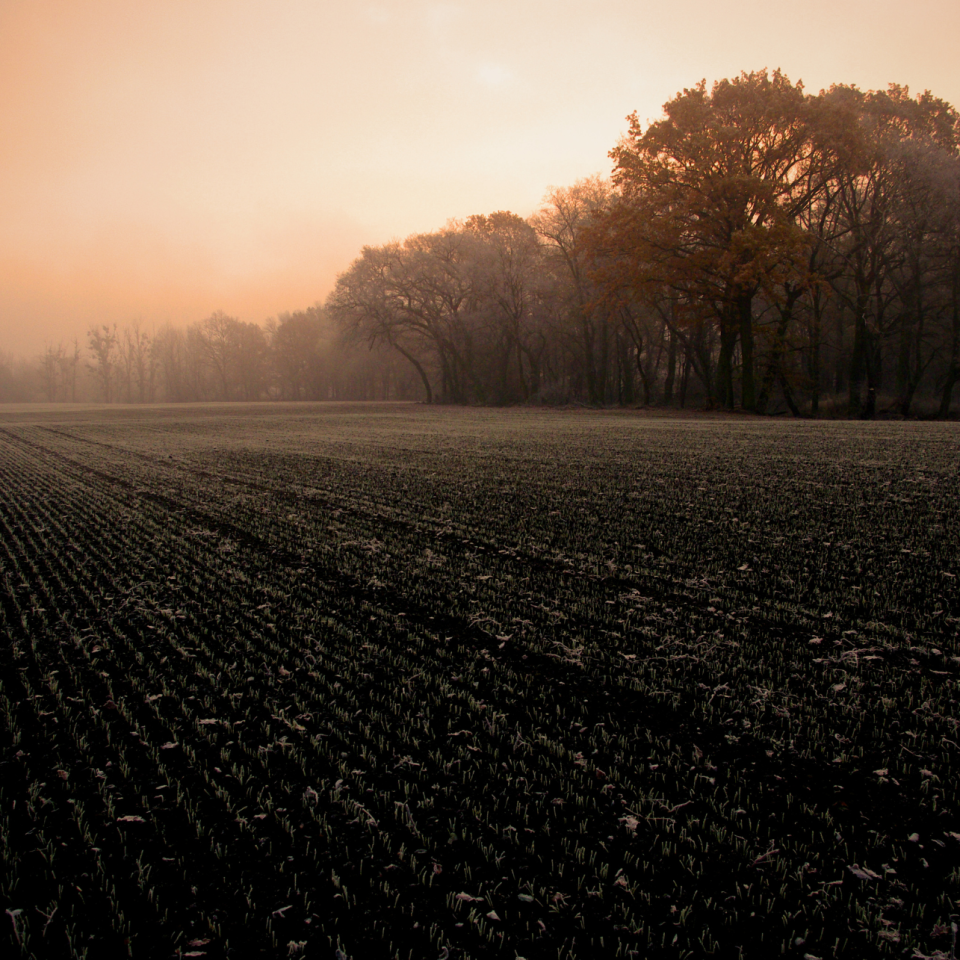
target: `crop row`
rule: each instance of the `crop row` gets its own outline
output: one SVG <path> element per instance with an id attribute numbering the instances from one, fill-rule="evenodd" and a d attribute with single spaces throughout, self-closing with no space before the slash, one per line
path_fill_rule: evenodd
<path id="1" fill-rule="evenodd" d="M 239 942 L 315 955 L 420 956 L 447 946 L 452 955 L 683 955 L 852 954 L 933 950 L 949 925 L 956 889 L 956 561 L 942 541 L 957 526 L 956 477 L 933 456 L 919 480 L 910 450 L 892 457 L 883 435 L 849 462 L 821 438 L 809 437 L 809 459 L 773 456 L 775 437 L 731 431 L 733 440 L 602 419 L 577 434 L 547 416 L 529 423 L 508 417 L 483 424 L 425 422 L 194 422 L 181 434 L 168 422 L 7 429 L 0 448 L 4 654 L 2 701 L 6 732 L 1 839 L 9 869 L 2 890 L 23 955 L 65 942 L 75 956 L 221 954 Z"/>

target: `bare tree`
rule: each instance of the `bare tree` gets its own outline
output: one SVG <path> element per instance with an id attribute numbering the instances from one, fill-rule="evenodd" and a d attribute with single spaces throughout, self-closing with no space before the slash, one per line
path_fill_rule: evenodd
<path id="1" fill-rule="evenodd" d="M 149 334 L 141 328 L 140 319 L 123 328 L 119 349 L 125 393 L 125 399 L 129 402 L 143 403 L 152 401 L 158 363 Z"/>
<path id="2" fill-rule="evenodd" d="M 217 311 L 201 322 L 198 331 L 204 358 L 213 370 L 218 387 L 218 399 L 224 400 L 231 399 L 231 377 L 234 373 L 239 336 L 238 331 L 239 321 L 221 311 Z"/>
<path id="3" fill-rule="evenodd" d="M 270 332 L 270 346 L 282 397 L 290 400 L 313 399 L 311 386 L 316 387 L 316 371 L 319 360 L 318 349 L 322 333 L 322 307 L 314 306 L 305 311 L 281 314 L 278 321 L 273 323 Z"/>
<path id="4" fill-rule="evenodd" d="M 93 359 L 89 365 L 97 380 L 101 399 L 106 403 L 112 402 L 117 354 L 118 337 L 116 326 L 111 327 L 105 324 L 88 330 L 88 343 Z"/>

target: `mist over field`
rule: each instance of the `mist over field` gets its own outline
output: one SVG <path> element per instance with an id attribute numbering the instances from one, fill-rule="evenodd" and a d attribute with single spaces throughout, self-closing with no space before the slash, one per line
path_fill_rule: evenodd
<path id="1" fill-rule="evenodd" d="M 0 13 L 0 119 L 6 132 L 0 158 L 0 400 L 179 400 L 170 358 L 153 357 L 159 381 L 131 388 L 129 331 L 160 341 L 220 314 L 271 333 L 268 324 L 326 302 L 368 245 L 376 251 L 508 211 L 532 225 L 546 261 L 574 241 L 576 277 L 549 263 L 501 264 L 498 277 L 467 253 L 465 333 L 492 357 L 445 356 L 435 330 L 365 329 L 360 338 L 391 354 L 421 394 L 482 403 L 531 399 L 596 403 L 675 402 L 675 384 L 687 383 L 696 403 L 757 405 L 817 412 L 817 394 L 842 396 L 851 414 L 872 403 L 909 410 L 918 389 L 928 413 L 942 409 L 951 361 L 949 239 L 929 213 L 955 220 L 955 137 L 941 108 L 960 97 L 950 41 L 958 26 L 956 4 L 933 0 L 904 18 L 895 4 L 808 4 L 802 18 L 792 8 L 752 2 L 729 6 L 695 0 L 662 12 L 617 0 L 585 4 L 435 2 L 358 4 L 335 10 L 296 0 L 279 11 L 257 0 L 236 4 L 205 0 L 187 8 L 97 0 L 75 8 L 49 2 L 4 5 Z M 643 222 L 653 222 L 643 172 L 624 159 L 653 148 L 665 108 L 689 146 L 701 135 L 683 91 L 695 91 L 702 77 L 714 117 L 764 154 L 799 150 L 799 166 L 784 155 L 753 161 L 730 139 L 709 148 L 726 152 L 709 193 L 716 212 L 732 201 L 730 237 L 710 236 L 710 215 L 699 242 L 729 263 L 679 262 L 627 259 L 611 272 L 611 252 L 578 237 L 583 215 L 596 220 L 594 201 L 573 212 L 566 240 L 543 228 L 542 217 L 596 175 Z M 713 84 L 774 73 L 775 67 L 811 100 L 800 117 L 786 98 L 767 102 L 768 132 L 752 126 L 749 83 L 740 105 L 712 96 Z M 348 391 L 330 382 L 313 386 L 309 396 L 404 397 L 409 389 L 375 363 L 353 377 Z M 118 389 L 103 381 L 91 334 L 117 332 Z M 848 116 L 825 117 L 816 94 L 834 87 L 882 93 L 846 105 Z M 665 237 L 639 238 L 623 220 L 613 232 L 623 252 L 662 248 Z M 193 399 L 248 396 L 249 387 L 215 390 L 209 369 L 188 392 Z M 491 286 L 516 286 L 518 268 L 536 311 L 503 302 Z M 256 386 L 261 397 L 290 395 L 275 362 Z M 750 295 L 757 330 L 723 333 Z M 435 382 L 456 367 L 473 385 Z M 867 262 L 880 266 L 884 283 L 869 287 Z M 507 236 L 495 228 L 494 245 L 528 241 Z M 337 355 L 333 368 L 359 363 Z M 865 144 L 850 140 L 857 123 Z"/>
<path id="2" fill-rule="evenodd" d="M 836 85 L 813 96 L 778 70 L 755 72 L 686 89 L 665 105 L 663 118 L 647 125 L 632 113 L 628 132 L 611 152 L 612 178 L 591 177 L 548 191 L 537 213 L 525 219 L 505 209 L 449 221 L 442 229 L 363 248 L 323 303 L 255 325 L 219 311 L 186 327 L 95 324 L 81 341 L 48 347 L 33 368 L 11 364 L 0 370 L 0 398 L 143 403 L 205 400 L 416 399 L 431 403 L 702 407 L 759 414 L 950 417 L 960 364 L 960 116 L 951 104 L 927 92 L 915 97 L 896 84 L 881 92 Z"/>

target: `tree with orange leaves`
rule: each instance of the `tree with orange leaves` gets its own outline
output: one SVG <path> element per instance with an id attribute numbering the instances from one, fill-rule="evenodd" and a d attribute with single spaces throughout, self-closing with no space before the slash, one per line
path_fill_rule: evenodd
<path id="1" fill-rule="evenodd" d="M 830 176 L 829 147 L 819 136 L 801 83 L 794 85 L 780 72 L 759 71 L 716 83 L 709 93 L 704 81 L 664 104 L 665 117 L 643 129 L 635 112 L 629 118 L 629 132 L 610 153 L 620 197 L 594 236 L 602 265 L 599 274 L 608 285 L 664 292 L 700 318 L 711 314 L 720 328 L 716 385 L 721 405 L 734 406 L 733 356 L 739 341 L 741 363 L 741 405 L 746 411 L 758 408 L 754 366 L 754 300 L 761 291 L 776 298 L 778 286 L 804 276 L 808 238 L 797 219 Z"/>

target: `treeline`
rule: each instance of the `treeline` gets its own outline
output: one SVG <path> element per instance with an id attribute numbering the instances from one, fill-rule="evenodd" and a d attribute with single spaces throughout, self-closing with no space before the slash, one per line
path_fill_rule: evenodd
<path id="1" fill-rule="evenodd" d="M 460 403 L 583 402 L 594 404 L 700 403 L 757 412 L 823 413 L 826 403 L 851 415 L 869 417 L 886 410 L 909 416 L 922 398 L 928 411 L 947 416 L 960 372 L 960 123 L 955 108 L 927 93 L 915 98 L 898 85 L 877 93 L 839 85 L 812 97 L 779 73 L 761 72 L 684 91 L 666 105 L 664 118 L 644 129 L 634 114 L 627 134 L 609 154 L 614 162 L 612 181 L 590 180 L 550 191 L 540 212 L 526 220 L 504 211 L 448 224 L 443 230 L 364 250 L 340 279 L 326 306 L 348 338 L 396 351 L 415 370 L 425 399 Z"/>
<path id="2" fill-rule="evenodd" d="M 48 349 L 32 368 L 0 359 L 0 399 L 97 400 L 115 402 L 282 399 L 421 399 L 428 402 L 699 406 L 799 415 L 949 414 L 960 372 L 960 118 L 953 106 L 926 93 L 914 98 L 901 86 L 870 92 L 838 85 L 813 97 L 782 75 L 763 71 L 686 90 L 665 105 L 662 119 L 644 128 L 634 114 L 627 133 L 612 150 L 613 174 L 550 190 L 538 212 L 525 219 L 505 211 L 450 222 L 441 230 L 362 250 L 324 304 L 257 325 L 218 313 L 185 329 L 168 327 L 150 334 L 137 324 L 91 329 L 85 341 Z"/>
<path id="3" fill-rule="evenodd" d="M 401 356 L 383 350 L 343 343 L 321 304 L 295 313 L 284 314 L 261 325 L 243 321 L 220 312 L 184 328 L 166 326 L 152 333 L 138 322 L 119 327 L 103 325 L 90 329 L 84 341 L 48 347 L 34 364 L 0 359 L 0 401 L 92 402 L 127 403 L 280 400 L 360 400 L 415 399 L 420 395 L 415 375 Z"/>

